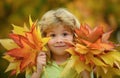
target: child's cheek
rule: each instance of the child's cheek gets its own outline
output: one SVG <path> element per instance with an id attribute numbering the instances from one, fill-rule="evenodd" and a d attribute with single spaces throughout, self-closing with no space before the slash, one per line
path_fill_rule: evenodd
<path id="1" fill-rule="evenodd" d="M 48 45 L 50 45 L 54 44 L 54 40 L 52 39 L 51 38 L 48 42 Z"/>

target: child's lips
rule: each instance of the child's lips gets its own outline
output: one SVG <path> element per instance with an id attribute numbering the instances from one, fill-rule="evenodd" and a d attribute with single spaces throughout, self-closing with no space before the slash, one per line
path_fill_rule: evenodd
<path id="1" fill-rule="evenodd" d="M 67 45 L 56 45 L 58 46 L 54 46 L 57 47 L 65 47 Z"/>

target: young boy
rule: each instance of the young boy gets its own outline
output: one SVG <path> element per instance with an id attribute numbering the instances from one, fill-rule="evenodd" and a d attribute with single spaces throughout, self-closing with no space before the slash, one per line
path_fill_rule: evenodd
<path id="1" fill-rule="evenodd" d="M 47 47 L 49 51 L 50 52 L 40 52 L 37 58 L 37 71 L 33 73 L 34 74 L 30 77 L 33 78 L 90 78 L 89 75 L 85 75 L 89 73 L 83 72 L 85 74 L 78 74 L 75 70 L 71 68 L 70 71 L 67 72 L 64 76 L 60 74 L 62 73 L 65 66 L 64 62 L 65 63 L 69 60 L 70 54 L 64 50 L 70 47 L 65 43 L 65 41 L 74 42 L 74 38 L 75 34 L 74 33 L 74 29 L 80 26 L 79 22 L 78 21 L 75 17 L 75 16 L 71 14 L 71 13 L 64 9 L 60 8 L 60 9 L 48 11 L 48 12 L 44 14 L 40 22 L 39 23 L 40 29 L 41 27 L 42 35 L 45 37 L 51 37 L 51 38 L 48 42 Z"/>

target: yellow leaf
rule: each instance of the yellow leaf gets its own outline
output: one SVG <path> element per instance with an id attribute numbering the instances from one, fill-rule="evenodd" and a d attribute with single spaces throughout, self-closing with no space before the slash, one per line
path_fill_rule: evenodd
<path id="1" fill-rule="evenodd" d="M 64 50 L 68 52 L 72 55 L 75 55 L 75 53 L 72 48 L 70 48 L 68 49 Z"/>
<path id="2" fill-rule="evenodd" d="M 1 58 L 3 58 L 9 61 L 9 62 L 13 62 L 15 58 L 8 55 L 6 55 Z"/>
<path id="3" fill-rule="evenodd" d="M 37 67 L 35 66 L 32 67 L 33 71 L 36 71 Z"/>
<path id="4" fill-rule="evenodd" d="M 27 26 L 25 22 L 24 25 L 24 30 L 27 32 L 29 32 L 29 28 Z"/>
<path id="5" fill-rule="evenodd" d="M 79 56 L 71 56 L 72 62 L 75 64 L 73 64 L 75 68 L 75 69 L 77 72 L 78 73 L 83 72 L 81 71 L 86 70 L 90 71 L 90 69 L 88 65 L 84 65 L 86 64 L 84 63 L 83 62 L 79 60 Z"/>
<path id="6" fill-rule="evenodd" d="M 119 63 L 116 61 L 114 61 L 115 65 L 120 69 L 120 61 Z"/>
<path id="7" fill-rule="evenodd" d="M 108 68 L 106 67 L 101 67 L 105 74 L 108 72 Z"/>
<path id="8" fill-rule="evenodd" d="M 81 54 L 86 54 L 88 52 L 88 48 L 85 46 L 80 44 L 76 44 L 76 46 L 75 51 Z"/>
<path id="9" fill-rule="evenodd" d="M 39 26 L 37 28 L 37 32 L 39 36 L 40 39 L 42 35 L 41 34 L 40 30 L 41 30 Z"/>
<path id="10" fill-rule="evenodd" d="M 0 42 L 5 49 L 9 50 L 14 48 L 18 48 L 17 44 L 11 39 L 0 39 Z"/>
<path id="11" fill-rule="evenodd" d="M 74 59 L 70 59 L 65 66 L 61 74 L 62 76 L 66 76 L 64 75 L 67 74 L 68 71 L 72 68 L 73 68 L 74 64 L 75 64 L 75 60 Z"/>
<path id="12" fill-rule="evenodd" d="M 5 71 L 6 72 L 10 71 L 11 70 L 16 69 L 16 67 L 20 65 L 20 64 L 19 60 L 18 62 L 11 62 Z"/>
<path id="13" fill-rule="evenodd" d="M 112 56 L 113 54 L 109 52 L 105 54 L 100 56 L 101 58 L 105 63 L 111 65 L 109 66 L 113 66 L 113 64 L 115 60 Z"/>
<path id="14" fill-rule="evenodd" d="M 114 68 L 111 70 L 115 73 L 113 74 L 120 75 L 120 69 Z"/>
<path id="15" fill-rule="evenodd" d="M 29 15 L 29 19 L 30 27 L 32 27 L 33 23 L 31 17 L 31 15 Z"/>
<path id="16" fill-rule="evenodd" d="M 23 35 L 24 36 L 26 31 L 25 30 L 23 27 L 17 26 L 13 24 L 12 23 L 13 28 L 12 32 L 16 34 Z"/>
<path id="17" fill-rule="evenodd" d="M 106 66 L 102 61 L 97 58 L 91 58 L 91 59 L 96 65 L 101 66 Z"/>
<path id="18" fill-rule="evenodd" d="M 42 41 L 43 42 L 42 46 L 44 46 L 46 44 L 48 44 L 46 43 L 50 40 L 50 36 L 49 38 L 47 37 L 48 38 L 43 38 Z"/>
<path id="19" fill-rule="evenodd" d="M 113 51 L 109 53 L 112 53 L 111 56 L 112 57 L 116 60 L 120 62 L 120 52 L 116 51 Z"/>
<path id="20" fill-rule="evenodd" d="M 96 78 L 99 78 L 99 76 L 102 78 L 112 78 L 116 75 L 120 75 L 120 70 L 116 68 L 110 67 L 105 68 L 107 69 L 106 73 L 104 73 L 104 69 L 100 67 L 97 67 L 97 73 L 98 77 Z"/>
<path id="21" fill-rule="evenodd" d="M 78 62 L 77 60 L 75 64 L 75 68 L 77 72 L 78 73 L 79 73 L 85 70 L 91 71 L 89 70 L 91 70 L 88 65 L 87 65 L 78 59 Z"/>
<path id="22" fill-rule="evenodd" d="M 49 50 L 45 47 L 44 48 L 43 46 L 42 51 L 46 51 L 45 52 Z"/>
<path id="23" fill-rule="evenodd" d="M 106 66 L 101 60 L 97 58 L 92 55 L 89 56 L 90 59 L 95 65 L 100 66 Z"/>
<path id="24" fill-rule="evenodd" d="M 92 52 L 90 53 L 97 55 L 103 52 L 103 51 L 95 49 L 89 51 Z"/>

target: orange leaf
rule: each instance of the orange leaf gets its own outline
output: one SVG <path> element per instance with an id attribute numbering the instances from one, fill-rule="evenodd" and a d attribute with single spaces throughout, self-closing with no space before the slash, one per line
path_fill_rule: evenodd
<path id="1" fill-rule="evenodd" d="M 78 63 L 77 64 L 78 60 L 82 62 L 84 65 L 84 67 L 88 66 L 86 67 L 93 69 L 88 71 L 90 71 L 94 70 L 94 67 L 97 67 L 106 68 L 107 71 L 109 69 L 109 67 L 113 67 L 114 69 L 114 65 L 111 64 L 113 64 L 117 65 L 117 66 L 119 70 L 120 65 L 118 64 L 120 64 L 120 60 L 117 59 L 119 58 L 115 58 L 111 60 L 110 59 L 108 63 L 106 58 L 110 58 L 114 56 L 117 57 L 118 57 L 117 52 L 115 50 L 115 44 L 112 42 L 108 40 L 112 31 L 106 32 L 103 31 L 103 27 L 102 26 L 98 26 L 94 28 L 93 29 L 88 26 L 90 25 L 84 24 L 86 25 L 81 25 L 80 28 L 75 29 L 75 42 L 72 47 L 72 48 L 66 50 L 73 56 L 70 57 L 78 57 L 80 58 L 76 60 L 75 58 L 70 58 L 73 60 L 77 61 L 74 67 L 76 70 L 77 71 L 81 71 L 82 68 L 79 66 L 82 64 Z M 113 55 L 106 56 L 105 54 L 110 53 L 110 51 Z M 102 72 L 105 73 L 106 73 L 106 71 Z M 105 57 L 102 57 L 103 56 Z"/>
<path id="2" fill-rule="evenodd" d="M 13 31 L 14 31 L 13 33 L 9 34 L 9 37 L 13 40 L 16 45 L 17 43 L 17 46 L 16 47 L 9 50 L 7 52 L 5 56 L 9 56 L 8 55 L 12 58 L 14 58 L 11 63 L 11 60 L 10 63 L 10 65 L 14 66 L 13 65 L 15 64 L 16 65 L 18 66 L 14 67 L 14 69 L 10 69 L 8 66 L 7 71 L 13 70 L 11 74 L 11 75 L 18 74 L 21 72 L 26 71 L 27 73 L 27 70 L 31 70 L 29 71 L 32 72 L 36 70 L 34 69 L 36 65 L 36 60 L 38 52 L 42 51 L 40 50 L 45 50 L 47 49 L 43 46 L 46 44 L 47 44 L 47 43 L 50 38 L 42 38 L 41 33 L 39 27 L 37 29 L 36 24 L 38 22 L 33 23 L 31 19 L 29 20 L 30 22 L 30 29 L 20 28 L 14 25 L 14 27 L 15 27 Z M 19 64 L 16 64 L 16 62 L 18 62 L 19 60 Z M 12 62 L 15 63 L 13 64 L 12 63 Z M 23 32 L 20 32 L 21 31 Z"/>

